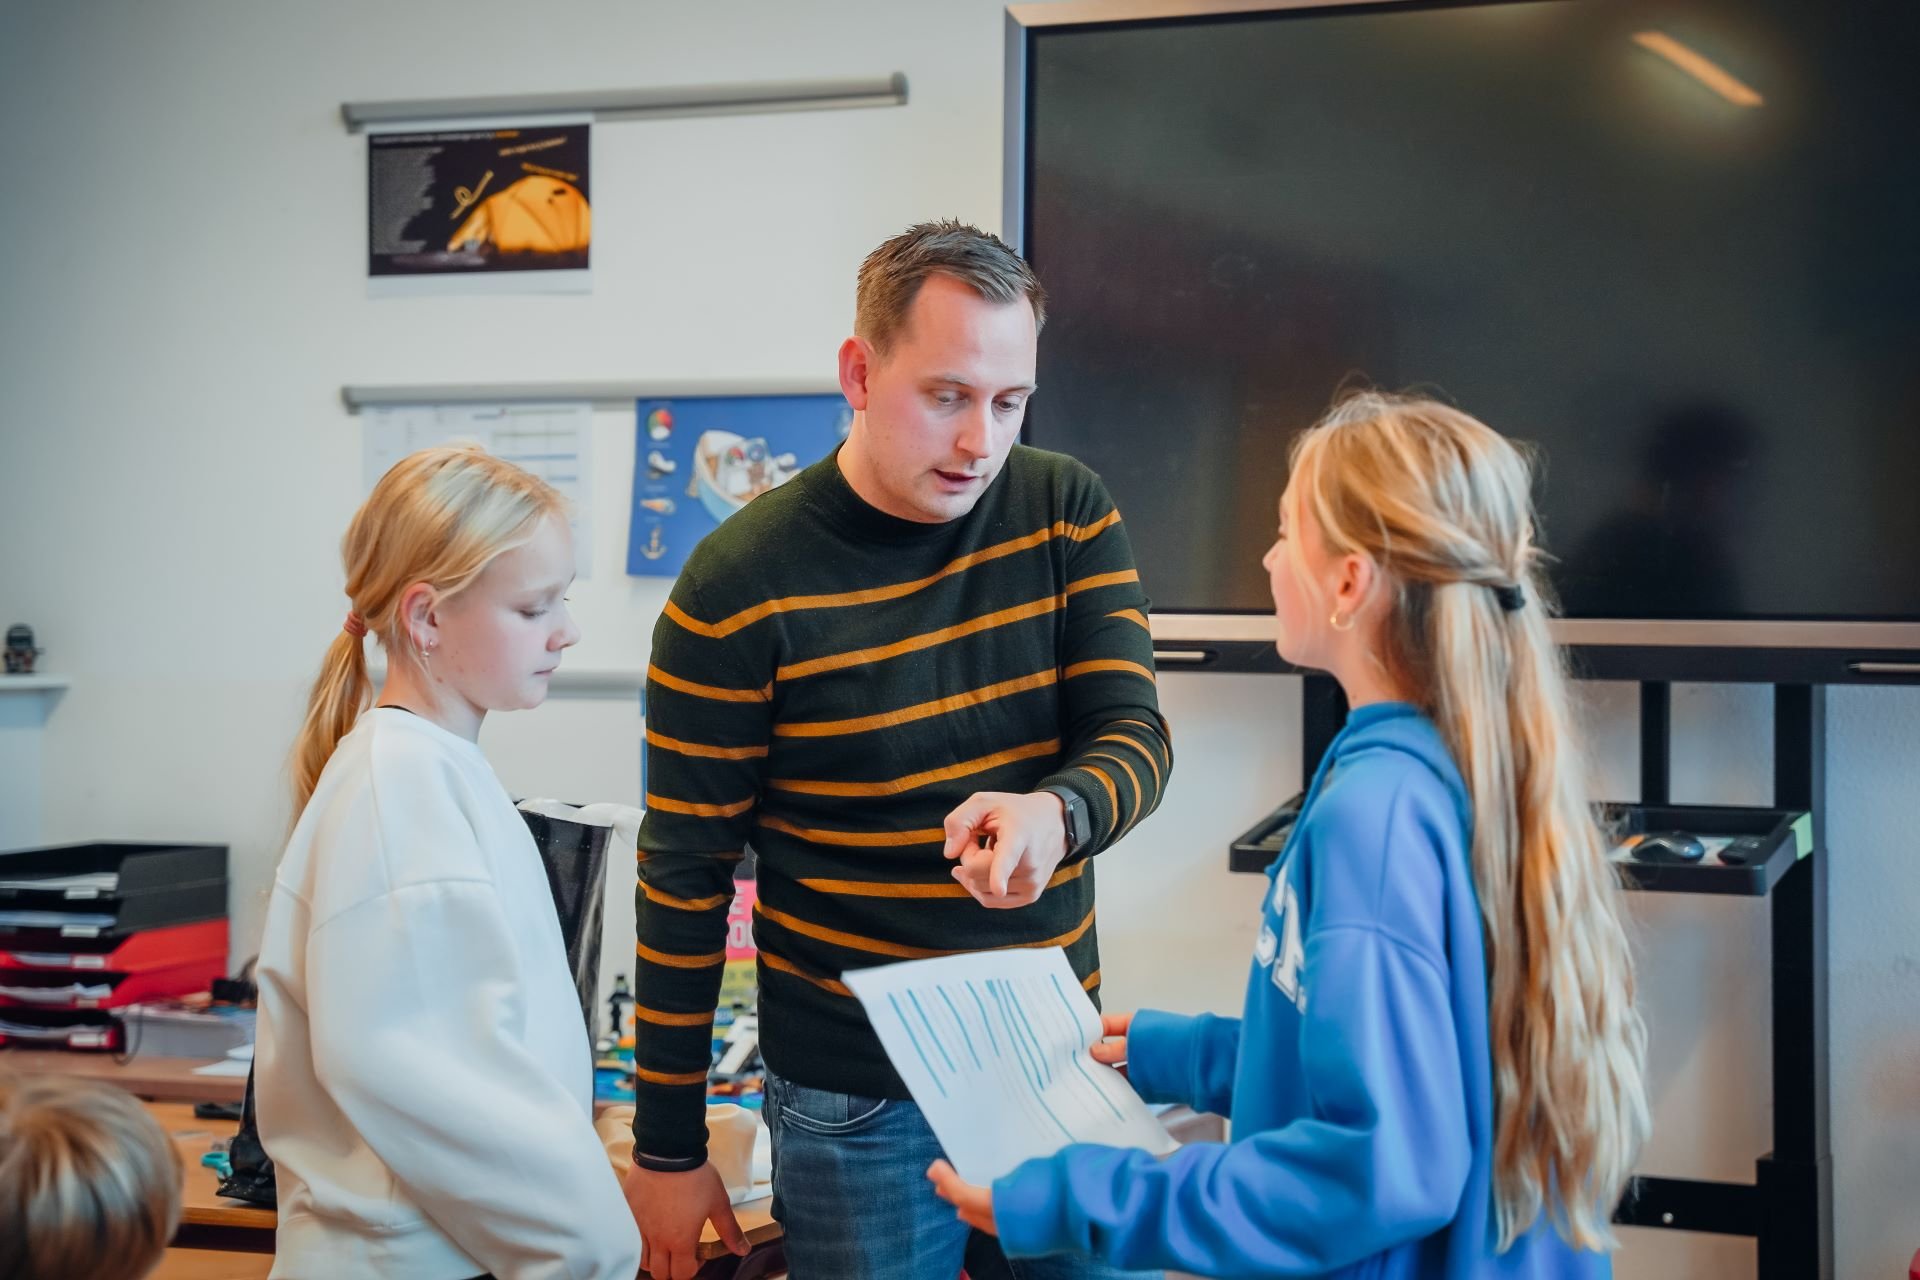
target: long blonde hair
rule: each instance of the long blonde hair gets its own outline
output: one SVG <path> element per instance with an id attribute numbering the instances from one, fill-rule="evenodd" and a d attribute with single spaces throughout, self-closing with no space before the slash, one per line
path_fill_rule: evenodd
<path id="1" fill-rule="evenodd" d="M 1650 1125 L 1644 1083 L 1645 1029 L 1634 1005 L 1634 977 L 1618 882 L 1587 788 L 1587 766 L 1574 734 L 1563 657 L 1548 633 L 1551 601 L 1535 547 L 1529 461 L 1509 441 L 1471 416 L 1442 404 L 1369 392 L 1347 397 L 1293 446 L 1291 480 L 1302 515 L 1315 521 L 1330 555 L 1365 554 L 1380 568 L 1390 598 L 1378 660 L 1434 721 L 1463 776 L 1473 809 L 1471 856 L 1485 938 L 1496 1129 L 1492 1168 L 1499 1248 L 1506 1249 L 1544 1214 L 1571 1244 L 1596 1250 L 1613 1245 L 1610 1218 Z"/>
<path id="2" fill-rule="evenodd" d="M 391 467 L 356 513 L 341 544 L 351 613 L 385 649 L 391 662 L 413 661 L 398 612 L 403 596 L 411 585 L 426 581 L 443 599 L 464 589 L 496 556 L 529 542 L 544 517 L 565 513 L 565 499 L 544 480 L 472 447 L 446 446 L 415 452 Z M 310 695 L 306 715 L 292 754 L 295 816 L 303 809 L 333 751 L 372 698 L 363 638 L 344 628 L 332 640 Z"/>

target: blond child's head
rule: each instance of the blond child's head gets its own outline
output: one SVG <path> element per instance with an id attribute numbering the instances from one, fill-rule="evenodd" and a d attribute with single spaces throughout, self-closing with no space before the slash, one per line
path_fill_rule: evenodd
<path id="1" fill-rule="evenodd" d="M 181 1214 L 182 1171 L 177 1150 L 153 1117 L 129 1094 L 101 1083 L 46 1076 L 22 1077 L 0 1074 L 0 1280 L 136 1280 L 153 1269 L 173 1235 Z"/>
<path id="2" fill-rule="evenodd" d="M 565 499 L 545 481 L 510 463 L 469 446 L 440 446 L 410 454 L 387 471 L 355 515 L 341 545 L 350 610 L 345 627 L 332 638 L 292 757 L 296 815 L 304 805 L 334 749 L 373 696 L 363 638 L 373 635 L 387 652 L 390 685 L 398 677 L 431 700 L 487 711 L 532 707 L 542 700 L 560 651 L 579 639 L 562 597 L 574 573 Z"/>

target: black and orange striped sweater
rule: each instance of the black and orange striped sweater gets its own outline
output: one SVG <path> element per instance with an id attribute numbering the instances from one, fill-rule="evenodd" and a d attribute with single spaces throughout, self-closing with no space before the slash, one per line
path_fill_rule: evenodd
<path id="1" fill-rule="evenodd" d="M 1060 945 L 1095 998 L 1099 981 L 1091 854 L 1111 845 L 1157 806 L 1173 762 L 1154 682 L 1146 602 L 1119 513 L 1095 474 L 1066 456 L 1018 446 L 970 514 L 937 526 L 893 518 L 859 499 L 831 456 L 735 513 L 691 554 L 655 631 L 646 690 L 646 814 L 639 836 L 636 1159 L 661 1170 L 697 1165 L 705 1150 L 704 1087 L 734 869 L 749 843 L 757 858 L 761 1048 L 771 1070 L 806 1086 L 875 1097 L 909 1096 L 840 976 L 863 966 L 979 949 Z M 1027 792 L 1058 783 L 1084 797 L 1093 820 L 1089 847 L 1063 863 L 1035 904 L 1013 909 L 983 908 L 952 878 L 941 825 L 949 812 L 977 791 Z"/>

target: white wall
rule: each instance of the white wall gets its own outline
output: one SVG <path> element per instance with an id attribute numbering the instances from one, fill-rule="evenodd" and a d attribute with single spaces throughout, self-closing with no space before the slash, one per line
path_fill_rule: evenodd
<path id="1" fill-rule="evenodd" d="M 336 542 L 358 497 L 359 428 L 335 397 L 341 383 L 627 378 L 825 377 L 851 311 L 853 267 L 872 244 L 915 219 L 948 214 L 999 225 L 1002 10 L 989 0 L 552 4 L 538 14 L 493 0 L 297 5 L 97 2 L 0 6 L 0 388 L 0 622 L 28 620 L 73 688 L 53 709 L 44 741 L 43 838 L 207 838 L 233 846 L 236 952 L 250 952 L 287 811 L 280 765 L 312 670 L 343 610 Z M 364 284 L 364 149 L 337 122 L 341 100 L 880 74 L 908 73 L 913 101 L 906 109 L 606 124 L 595 136 L 596 292 L 589 297 L 368 301 Z M 1839 690 L 1830 703 L 1834 1117 L 1839 1272 L 1849 1280 L 1889 1276 L 1920 1243 L 1920 870 L 1915 869 L 1920 691 Z M 1109 1000 L 1193 1008 L 1237 1005 L 1252 933 L 1254 880 L 1225 873 L 1224 844 L 1296 785 L 1298 683 L 1290 679 L 1167 675 L 1162 695 L 1177 732 L 1178 770 L 1164 808 L 1102 866 L 1102 928 Z M 1759 904 L 1641 897 L 1643 973 L 1653 1031 L 1659 1131 L 1645 1166 L 1664 1174 L 1744 1180 L 1767 1141 L 1766 919 Z M 636 797 L 636 710 L 627 702 L 560 702 L 489 725 L 484 742 L 514 790 L 586 799 Z M 571 658 L 581 668 L 641 663 L 663 584 L 620 575 L 633 429 L 621 414 L 596 420 L 597 575 L 574 595 L 587 638 Z M 1676 697 L 1676 796 L 1690 800 L 1765 801 L 1770 761 L 1764 690 L 1683 688 Z M 1752 1248 L 1740 1242 L 1634 1232 L 1618 1271 L 1628 1277 L 1752 1275 Z M 1613 685 L 1587 688 L 1609 793 L 1633 793 L 1634 696 Z"/>
<path id="2" fill-rule="evenodd" d="M 47 715 L 65 692 L 51 676 L 0 675 L 0 850 L 26 845 L 38 839 L 41 826 L 42 780 L 42 742 Z"/>

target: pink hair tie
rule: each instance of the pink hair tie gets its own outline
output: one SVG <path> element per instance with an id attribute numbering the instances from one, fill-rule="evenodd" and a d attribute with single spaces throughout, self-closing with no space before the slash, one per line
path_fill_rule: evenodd
<path id="1" fill-rule="evenodd" d="M 357 639 L 366 637 L 367 632 L 366 622 L 356 613 L 349 610 L 343 623 L 343 630 Z"/>

